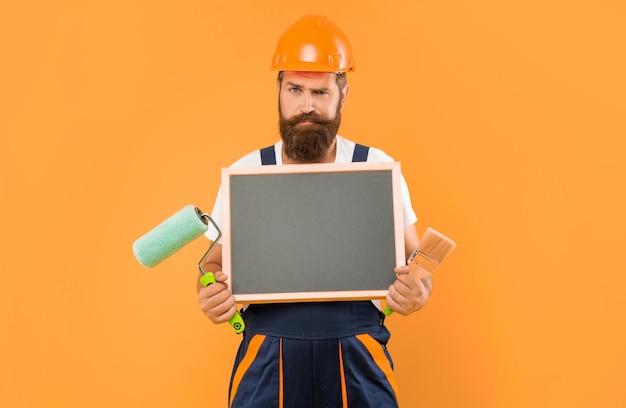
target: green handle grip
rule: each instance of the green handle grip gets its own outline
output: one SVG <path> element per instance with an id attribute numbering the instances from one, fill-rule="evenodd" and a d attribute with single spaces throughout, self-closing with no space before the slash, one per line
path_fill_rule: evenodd
<path id="1" fill-rule="evenodd" d="M 393 310 L 388 307 L 390 306 L 386 305 L 384 310 L 383 312 L 385 316 L 390 316 L 393 312 Z"/>
<path id="2" fill-rule="evenodd" d="M 229 323 L 235 332 L 238 334 L 244 331 L 245 327 L 245 324 L 239 312 L 236 312 L 234 316 L 229 320 Z M 200 279 L 200 283 L 205 287 L 216 282 L 214 275 L 210 272 L 206 272 Z"/>

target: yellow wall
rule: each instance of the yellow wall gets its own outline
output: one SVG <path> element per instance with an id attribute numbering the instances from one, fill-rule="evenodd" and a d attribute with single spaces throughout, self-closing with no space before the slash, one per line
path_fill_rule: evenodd
<path id="1" fill-rule="evenodd" d="M 0 407 L 225 407 L 227 381 L 238 338 L 227 326 L 214 326 L 200 313 L 195 295 L 196 263 L 208 243 L 199 239 L 153 270 L 143 269 L 132 256 L 133 240 L 188 202 L 210 210 L 222 168 L 247 152 L 278 139 L 275 84 L 268 65 L 280 32 L 304 13 L 324 13 L 341 26 L 351 39 L 358 65 L 349 80 L 352 86 L 340 134 L 382 149 L 401 161 L 419 218 L 418 231 L 431 225 L 454 238 L 460 246 L 436 275 L 434 296 L 426 309 L 407 318 L 393 315 L 389 321 L 403 407 L 626 407 L 625 267 L 621 257 L 625 240 L 625 65 L 626 9 L 621 1 L 318 1 L 305 6 L 293 1 L 110 1 L 88 2 L 14 2 L 0 7 L 0 188 Z"/>

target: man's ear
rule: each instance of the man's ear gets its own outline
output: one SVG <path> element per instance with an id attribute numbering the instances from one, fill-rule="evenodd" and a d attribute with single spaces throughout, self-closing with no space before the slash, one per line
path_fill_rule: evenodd
<path id="1" fill-rule="evenodd" d="M 344 105 L 348 96 L 349 90 L 349 84 L 346 84 L 342 92 L 341 93 L 341 98 L 340 102 L 341 106 L 341 110 L 343 110 Z"/>

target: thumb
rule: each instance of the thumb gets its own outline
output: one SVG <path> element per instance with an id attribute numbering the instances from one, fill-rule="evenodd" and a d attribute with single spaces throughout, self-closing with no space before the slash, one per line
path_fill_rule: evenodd
<path id="1" fill-rule="evenodd" d="M 394 272 L 397 274 L 408 274 L 409 272 L 409 267 L 406 265 L 402 265 L 404 266 L 401 266 L 394 268 Z"/>
<path id="2" fill-rule="evenodd" d="M 222 271 L 218 271 L 214 273 L 214 276 L 217 282 L 225 282 L 227 279 L 228 281 L 228 276 L 224 273 Z"/>

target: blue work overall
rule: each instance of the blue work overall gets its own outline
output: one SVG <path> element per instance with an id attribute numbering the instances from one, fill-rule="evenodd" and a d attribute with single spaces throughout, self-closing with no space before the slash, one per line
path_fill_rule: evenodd
<path id="1" fill-rule="evenodd" d="M 229 392 L 229 408 L 341 408 L 345 407 L 364 408 L 388 408 L 397 407 L 397 387 L 393 371 L 393 364 L 386 347 L 390 334 L 384 324 L 384 314 L 370 301 L 341 301 L 337 302 L 312 302 L 250 305 L 242 313 L 246 326 L 232 373 Z M 274 145 L 261 150 L 262 165 L 276 164 Z M 366 161 L 369 148 L 356 144 L 352 162 Z"/>

